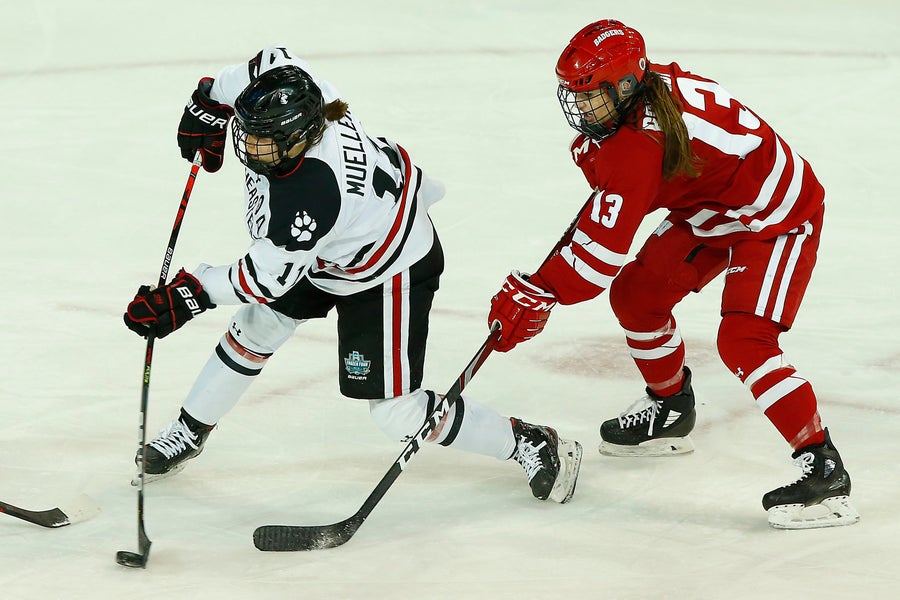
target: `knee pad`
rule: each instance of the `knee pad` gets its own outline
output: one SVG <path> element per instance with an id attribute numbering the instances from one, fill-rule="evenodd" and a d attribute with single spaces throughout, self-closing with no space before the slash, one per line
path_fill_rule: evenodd
<path id="1" fill-rule="evenodd" d="M 435 409 L 435 397 L 421 388 L 408 394 L 391 398 L 369 400 L 370 415 L 377 426 L 391 439 L 406 442 L 414 435 L 425 422 L 426 417 Z"/>
<path id="2" fill-rule="evenodd" d="M 614 280 L 609 289 L 609 299 L 611 307 L 623 329 L 634 331 L 654 331 L 663 327 L 669 322 L 672 308 L 685 294 L 677 292 L 672 299 L 668 297 L 666 282 L 636 260 L 624 266 Z"/>
<path id="3" fill-rule="evenodd" d="M 274 353 L 294 332 L 297 326 L 306 321 L 293 319 L 281 314 L 262 304 L 249 304 L 241 307 L 233 317 L 229 332 L 237 343 L 253 353 L 266 356 Z"/>
<path id="4" fill-rule="evenodd" d="M 782 352 L 778 344 L 778 338 L 782 330 L 780 325 L 768 319 L 745 313 L 725 313 L 719 327 L 717 342 L 719 355 L 725 365 L 738 377 L 749 386 L 757 379 L 756 375 L 748 381 L 750 376 L 766 365 L 767 372 L 786 366 L 782 358 Z"/>

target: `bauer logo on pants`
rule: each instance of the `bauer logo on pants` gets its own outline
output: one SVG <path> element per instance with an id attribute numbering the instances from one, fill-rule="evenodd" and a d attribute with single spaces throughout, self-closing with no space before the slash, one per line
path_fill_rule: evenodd
<path id="1" fill-rule="evenodd" d="M 370 372 L 371 361 L 365 359 L 365 357 L 357 351 L 352 351 L 347 358 L 344 359 L 345 367 L 351 379 L 366 379 L 367 374 Z"/>

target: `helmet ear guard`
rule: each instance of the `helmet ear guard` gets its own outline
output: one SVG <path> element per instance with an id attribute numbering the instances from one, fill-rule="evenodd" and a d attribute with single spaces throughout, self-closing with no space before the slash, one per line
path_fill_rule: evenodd
<path id="1" fill-rule="evenodd" d="M 617 82 L 617 93 L 620 103 L 639 91 L 642 83 L 633 73 L 629 73 Z"/>

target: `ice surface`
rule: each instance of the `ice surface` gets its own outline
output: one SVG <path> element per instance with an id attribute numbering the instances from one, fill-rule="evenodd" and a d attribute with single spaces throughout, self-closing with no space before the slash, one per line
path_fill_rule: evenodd
<path id="1" fill-rule="evenodd" d="M 898 207 L 896 98 L 900 95 L 900 5 L 885 0 L 786 2 L 772 0 L 714 5 L 702 1 L 615 3 L 520 0 L 285 2 L 133 2 L 2 0 L 0 88 L 4 292 L 0 298 L 0 499 L 31 509 L 47 509 L 76 493 L 87 493 L 103 508 L 93 520 L 49 531 L 0 514 L 0 597 L 7 599 L 167 598 L 616 599 L 896 598 L 900 549 L 898 454 Z M 596 453 L 597 427 L 643 392 L 605 299 L 557 309 L 543 336 L 510 354 L 492 356 L 468 388 L 473 395 L 504 413 L 551 424 L 586 447 L 576 497 L 565 506 L 534 502 L 518 466 L 435 447 L 423 449 L 349 544 L 319 552 L 274 554 L 255 551 L 250 535 L 259 524 L 331 524 L 353 514 L 400 451 L 371 424 L 365 405 L 339 397 L 334 319 L 308 324 L 271 362 L 266 372 L 210 439 L 203 456 L 176 477 L 147 486 L 147 530 L 154 543 L 147 570 L 123 569 L 113 560 L 117 550 L 136 550 L 136 491 L 129 485 L 136 440 L 144 343 L 123 327 L 119 316 L 139 283 L 155 281 L 189 166 L 175 148 L 176 123 L 197 79 L 277 41 L 306 56 L 319 74 L 335 83 L 372 133 L 398 139 L 430 174 L 446 183 L 449 195 L 431 211 L 445 245 L 447 268 L 433 314 L 426 384 L 446 390 L 485 338 L 488 300 L 510 268 L 534 269 L 565 228 L 589 191 L 566 153 L 571 134 L 555 100 L 554 61 L 571 35 L 593 19 L 617 17 L 643 31 L 652 57 L 712 77 L 766 118 L 812 165 L 830 193 L 819 265 L 794 330 L 782 339 L 788 358 L 817 388 L 822 416 L 853 477 L 853 500 L 863 519 L 854 527 L 779 532 L 767 526 L 760 495 L 797 477 L 786 445 L 715 355 L 719 286 L 687 299 L 678 310 L 700 407 L 694 454 L 666 459 L 612 459 Z M 172 267 L 228 263 L 245 251 L 239 165 L 231 154 L 220 173 L 199 175 Z M 232 312 L 214 310 L 155 346 L 149 416 L 150 435 L 170 421 Z"/>

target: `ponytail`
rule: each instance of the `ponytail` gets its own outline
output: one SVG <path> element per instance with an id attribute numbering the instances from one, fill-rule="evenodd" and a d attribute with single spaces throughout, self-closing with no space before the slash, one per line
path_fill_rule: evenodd
<path id="1" fill-rule="evenodd" d="M 339 120 L 347 114 L 349 107 L 347 103 L 339 99 L 337 99 L 325 105 L 323 109 L 324 116 L 327 121 L 331 122 Z"/>
<path id="2" fill-rule="evenodd" d="M 325 121 L 322 125 L 321 129 L 313 136 L 308 145 L 310 147 L 317 145 L 321 140 L 328 122 L 338 121 L 346 115 L 349 109 L 348 103 L 338 99 L 323 105 L 322 111 Z"/>
<path id="3" fill-rule="evenodd" d="M 664 151 L 663 158 L 662 171 L 664 179 L 670 179 L 678 175 L 682 175 L 692 178 L 699 176 L 700 172 L 699 158 L 693 153 L 687 128 L 682 118 L 680 104 L 669 90 L 664 80 L 657 73 L 649 71 L 644 82 L 645 87 L 642 94 L 644 102 L 654 117 L 664 137 L 662 143 Z"/>

